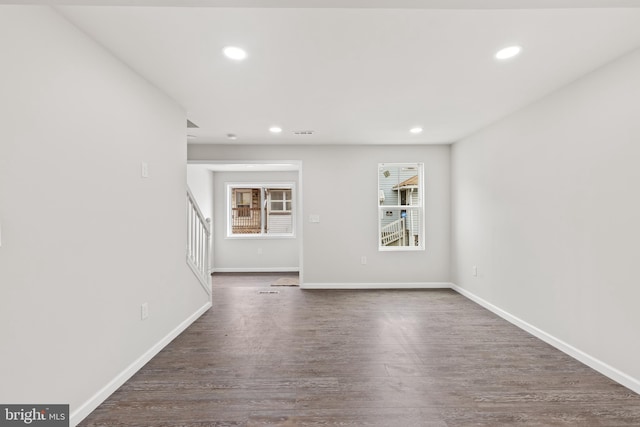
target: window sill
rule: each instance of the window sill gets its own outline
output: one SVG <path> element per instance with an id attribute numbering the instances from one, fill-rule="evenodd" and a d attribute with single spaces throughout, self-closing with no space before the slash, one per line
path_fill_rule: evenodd
<path id="1" fill-rule="evenodd" d="M 384 252 L 397 252 L 418 251 L 424 251 L 425 249 L 424 247 L 418 246 L 380 246 L 377 251 Z"/>
<path id="2" fill-rule="evenodd" d="M 225 240 L 267 240 L 274 239 L 272 240 L 287 239 L 294 239 L 296 238 L 295 234 L 284 234 L 262 235 L 251 235 L 229 235 L 225 236 Z"/>

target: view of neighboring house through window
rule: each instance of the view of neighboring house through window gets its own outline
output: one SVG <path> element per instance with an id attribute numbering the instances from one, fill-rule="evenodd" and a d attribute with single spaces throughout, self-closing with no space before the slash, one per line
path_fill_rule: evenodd
<path id="1" fill-rule="evenodd" d="M 268 194 L 270 198 L 270 205 L 272 213 L 279 213 L 290 214 L 292 206 L 291 193 L 291 189 L 267 189 Z"/>
<path id="2" fill-rule="evenodd" d="M 419 163 L 378 164 L 378 222 L 379 250 L 424 250 L 424 244 L 423 165 Z"/>
<path id="3" fill-rule="evenodd" d="M 246 237 L 267 236 L 276 237 L 281 236 L 285 237 L 294 235 L 293 183 L 280 184 L 227 184 L 228 201 L 229 205 L 227 226 L 227 237 Z"/>

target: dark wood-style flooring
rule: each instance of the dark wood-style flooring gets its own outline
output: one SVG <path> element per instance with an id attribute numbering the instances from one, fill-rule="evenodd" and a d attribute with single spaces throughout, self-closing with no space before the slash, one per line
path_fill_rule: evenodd
<path id="1" fill-rule="evenodd" d="M 355 291 L 303 291 L 296 287 L 269 287 L 279 275 L 227 275 L 214 275 L 213 307 L 82 422 L 81 426 L 385 426 L 640 426 L 640 396 L 621 386 L 503 320 L 451 290 Z"/>

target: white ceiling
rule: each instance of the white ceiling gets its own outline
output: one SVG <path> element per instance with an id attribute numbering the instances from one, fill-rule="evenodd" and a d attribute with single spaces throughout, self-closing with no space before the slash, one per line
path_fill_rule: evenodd
<path id="1" fill-rule="evenodd" d="M 627 6 L 639 2 L 586 0 L 508 1 L 518 9 L 494 9 L 505 5 L 505 0 L 409 1 L 342 1 L 342 8 L 313 7 L 319 2 L 297 0 L 294 4 L 305 7 L 290 8 L 291 1 L 248 0 L 232 2 L 246 7 L 228 8 L 229 1 L 201 0 L 123 0 L 118 3 L 146 5 L 142 7 L 122 6 L 59 6 L 62 14 L 178 102 L 200 129 L 189 129 L 190 143 L 276 144 L 392 144 L 451 143 L 473 133 L 620 56 L 640 47 L 640 8 L 605 8 L 601 5 Z M 520 57 L 500 63 L 492 57 L 498 49 L 515 43 L 524 47 Z M 249 59 L 239 63 L 227 60 L 220 52 L 227 45 L 241 46 L 248 51 Z M 587 4 L 598 8 L 527 9 L 522 6 Z M 270 134 L 268 128 L 276 124 L 285 130 L 279 135 Z M 314 135 L 296 136 L 295 130 L 314 130 Z M 425 131 L 415 136 L 407 131 L 417 125 Z M 191 7 L 156 7 L 147 5 L 179 5 Z M 233 142 L 225 136 L 230 133 L 238 135 Z M 448 3 L 452 9 L 438 9 Z"/>

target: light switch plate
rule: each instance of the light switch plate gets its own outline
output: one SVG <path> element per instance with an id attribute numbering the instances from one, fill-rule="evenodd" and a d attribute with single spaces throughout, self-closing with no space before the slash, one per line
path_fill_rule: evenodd
<path id="1" fill-rule="evenodd" d="M 146 303 L 141 304 L 141 320 L 145 320 L 148 318 L 149 314 L 149 310 L 148 303 L 144 302 Z"/>

